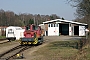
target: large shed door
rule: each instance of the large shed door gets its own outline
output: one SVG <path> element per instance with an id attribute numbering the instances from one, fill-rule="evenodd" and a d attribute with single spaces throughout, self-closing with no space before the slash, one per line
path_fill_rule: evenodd
<path id="1" fill-rule="evenodd" d="M 48 36 L 59 36 L 59 24 L 48 24 Z"/>
<path id="2" fill-rule="evenodd" d="M 85 26 L 79 26 L 79 36 L 85 36 Z"/>

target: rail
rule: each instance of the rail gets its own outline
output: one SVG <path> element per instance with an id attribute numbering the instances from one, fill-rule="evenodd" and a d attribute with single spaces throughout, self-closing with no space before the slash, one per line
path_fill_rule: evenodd
<path id="1" fill-rule="evenodd" d="M 18 54 L 32 47 L 33 46 L 19 46 L 21 45 L 17 46 L 11 49 L 6 52 L 5 52 L 2 54 L 0 54 L 0 59 L 2 59 L 5 60 L 3 59 L 7 60 L 11 60 L 15 58 L 17 54 Z"/>

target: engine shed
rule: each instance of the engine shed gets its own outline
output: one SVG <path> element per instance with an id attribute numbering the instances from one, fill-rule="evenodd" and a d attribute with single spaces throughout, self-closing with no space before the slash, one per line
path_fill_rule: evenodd
<path id="1" fill-rule="evenodd" d="M 58 36 L 63 35 L 76 36 L 85 36 L 85 29 L 89 26 L 87 24 L 83 23 L 82 23 L 71 21 L 59 19 L 54 19 L 56 20 L 52 20 L 43 22 L 43 24 L 45 27 L 44 31 L 45 29 L 45 36 Z"/>

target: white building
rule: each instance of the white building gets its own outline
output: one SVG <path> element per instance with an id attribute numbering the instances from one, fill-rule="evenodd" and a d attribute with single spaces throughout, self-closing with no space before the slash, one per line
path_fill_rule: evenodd
<path id="1" fill-rule="evenodd" d="M 56 36 L 63 35 L 76 36 L 74 35 L 81 36 L 85 36 L 85 30 L 88 25 L 84 23 L 75 22 L 66 20 L 58 19 L 54 19 L 56 20 L 52 20 L 44 22 L 43 23 L 45 27 L 45 36 Z"/>

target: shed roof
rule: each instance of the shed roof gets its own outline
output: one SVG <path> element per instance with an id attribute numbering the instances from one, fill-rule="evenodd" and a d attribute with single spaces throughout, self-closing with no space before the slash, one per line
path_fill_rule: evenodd
<path id="1" fill-rule="evenodd" d="M 56 20 L 52 20 L 43 22 L 43 24 L 53 22 L 59 23 L 66 22 L 70 23 L 83 25 L 88 25 L 84 23 L 81 23 L 72 21 L 59 19 L 54 19 Z"/>

